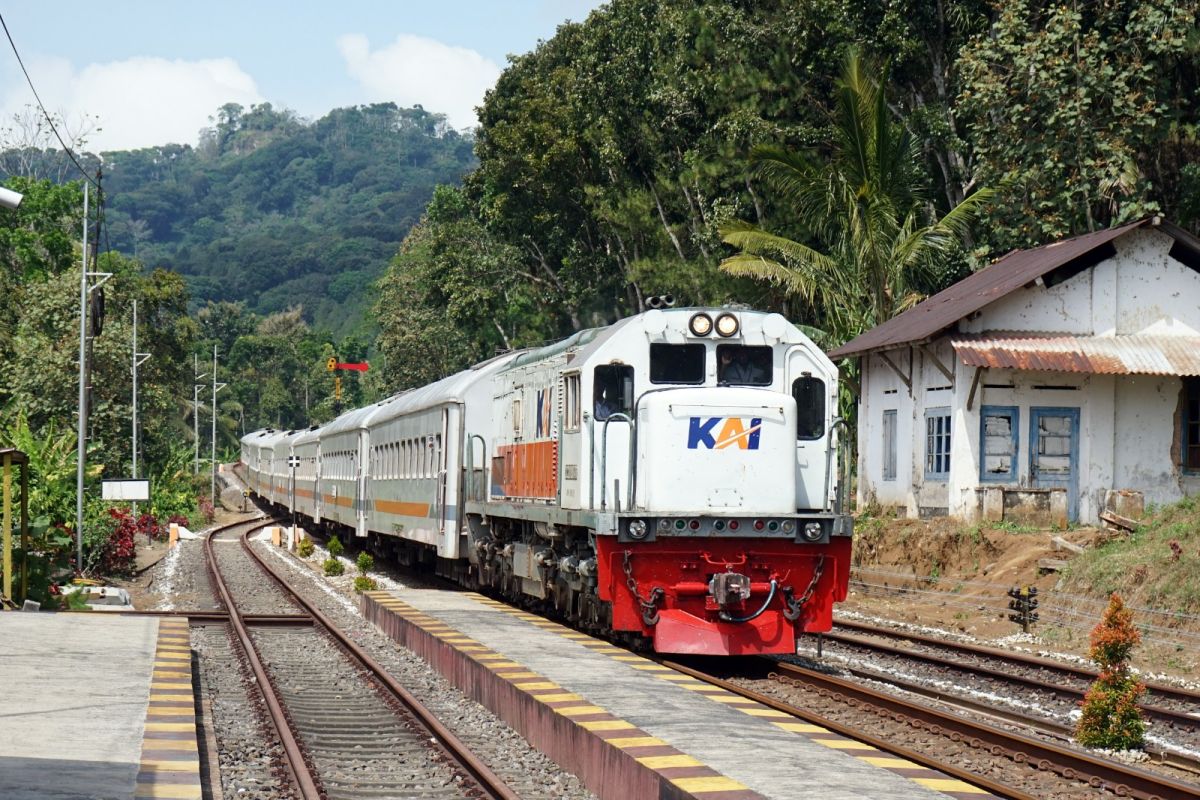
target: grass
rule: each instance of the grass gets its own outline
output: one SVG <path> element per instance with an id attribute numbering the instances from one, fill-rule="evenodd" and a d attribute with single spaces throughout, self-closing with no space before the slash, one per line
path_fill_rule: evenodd
<path id="1" fill-rule="evenodd" d="M 1129 537 L 1112 541 L 1074 558 L 1064 579 L 1062 589 L 1102 597 L 1116 591 L 1130 604 L 1169 609 L 1193 615 L 1200 614 L 1200 498 L 1190 497 L 1161 509 L 1146 519 Z"/>

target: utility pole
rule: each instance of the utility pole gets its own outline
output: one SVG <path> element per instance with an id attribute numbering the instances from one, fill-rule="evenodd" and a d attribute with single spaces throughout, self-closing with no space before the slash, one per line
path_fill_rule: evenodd
<path id="1" fill-rule="evenodd" d="M 194 475 L 198 475 L 199 469 L 199 450 L 198 427 L 198 393 L 200 389 L 205 388 L 203 384 L 197 382 L 208 375 L 205 373 L 199 373 L 198 368 L 198 354 L 194 354 L 194 392 L 193 405 L 194 439 Z"/>
<path id="2" fill-rule="evenodd" d="M 133 312 L 132 357 L 132 478 L 138 479 L 138 367 L 151 356 L 147 353 L 138 353 L 138 329 L 137 302 L 135 299 L 132 304 Z M 133 518 L 137 521 L 137 503 L 133 502 L 132 506 Z"/>
<path id="3" fill-rule="evenodd" d="M 89 185 L 85 180 L 84 187 L 83 231 L 82 235 L 80 300 L 79 383 L 77 433 L 77 466 L 76 541 L 76 572 L 82 574 L 83 563 L 82 558 L 84 487 L 86 435 L 86 389 L 85 385 L 88 283 L 87 254 Z"/>
<path id="4" fill-rule="evenodd" d="M 226 387 L 226 383 L 217 383 L 217 345 L 214 344 L 213 350 L 212 385 L 212 404 L 211 408 L 212 424 L 211 463 L 210 494 L 210 499 L 215 512 L 216 506 L 216 493 L 215 489 L 217 468 L 216 455 L 216 398 L 218 391 Z"/>
<path id="5" fill-rule="evenodd" d="M 89 180 L 84 185 L 84 202 L 82 232 L 80 299 L 79 391 L 78 402 L 77 435 L 76 570 L 81 574 L 83 567 L 83 516 L 88 406 L 87 399 L 87 379 L 88 313 L 90 292 L 100 287 L 111 277 L 111 273 L 88 272 Z M 89 277 L 99 277 L 100 281 L 94 286 L 88 286 Z"/>

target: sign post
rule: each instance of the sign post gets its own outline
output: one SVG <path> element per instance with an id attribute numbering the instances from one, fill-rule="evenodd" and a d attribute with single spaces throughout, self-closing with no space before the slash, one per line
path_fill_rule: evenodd
<path id="1" fill-rule="evenodd" d="M 288 463 L 291 473 L 291 485 L 290 498 L 291 518 L 292 536 L 295 537 L 296 527 L 296 471 L 300 463 L 300 458 L 293 454 L 289 456 Z"/>

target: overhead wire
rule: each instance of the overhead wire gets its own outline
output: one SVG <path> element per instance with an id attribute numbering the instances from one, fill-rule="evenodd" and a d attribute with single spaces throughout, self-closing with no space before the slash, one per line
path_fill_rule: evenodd
<path id="1" fill-rule="evenodd" d="M 40 97 L 36 89 L 29 73 L 25 66 L 1 12 L 0 15 L 0 24 L 3 28 L 12 50 L 32 92 L 43 114 L 56 138 L 65 152 L 84 178 L 99 190 L 99 185 L 87 172 L 64 141 Z"/>

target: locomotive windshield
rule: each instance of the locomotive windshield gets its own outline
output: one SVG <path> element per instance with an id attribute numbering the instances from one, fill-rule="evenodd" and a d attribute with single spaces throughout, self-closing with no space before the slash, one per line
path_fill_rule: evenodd
<path id="1" fill-rule="evenodd" d="M 691 343 L 687 344 L 650 344 L 650 382 L 657 384 L 691 384 L 698 385 L 704 383 L 705 359 L 706 348 L 704 344 Z"/>
<path id="2" fill-rule="evenodd" d="M 768 346 L 753 346 L 726 344 L 717 346 L 718 364 L 718 382 L 723 385 L 764 386 L 770 385 L 772 381 L 772 348 Z"/>

